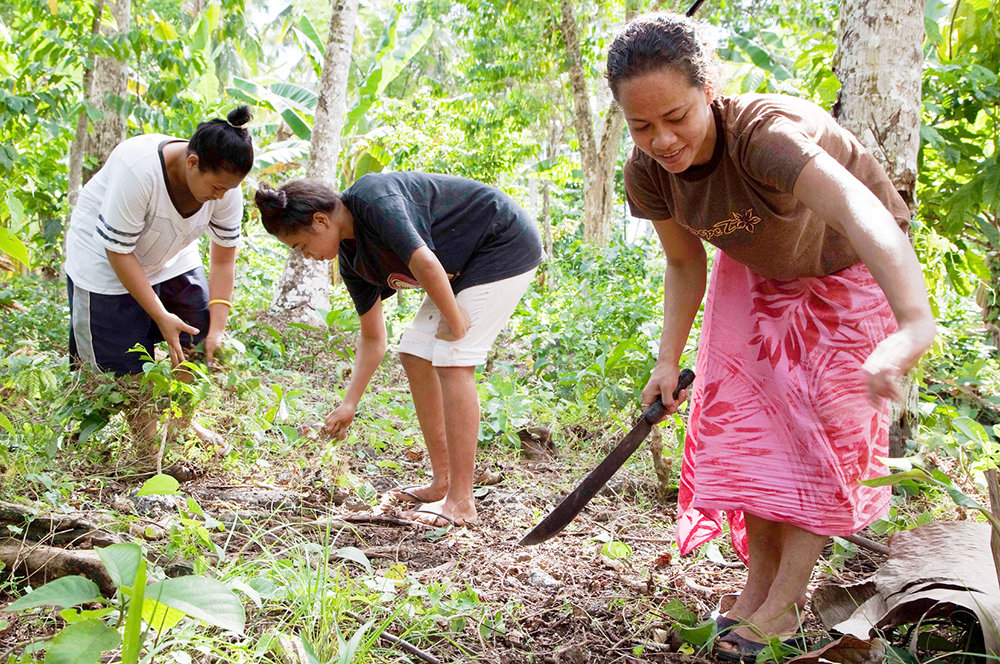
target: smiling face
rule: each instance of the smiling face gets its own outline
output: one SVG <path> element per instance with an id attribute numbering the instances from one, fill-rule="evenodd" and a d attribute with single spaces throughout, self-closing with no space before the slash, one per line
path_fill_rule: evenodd
<path id="1" fill-rule="evenodd" d="M 619 84 L 617 97 L 626 119 L 632 139 L 638 147 L 670 173 L 680 173 L 692 166 L 707 163 L 712 157 L 716 139 L 715 120 L 710 105 L 714 97 L 713 91 L 691 83 L 689 78 L 675 69 L 666 67 L 624 80 Z"/>
<path id="2" fill-rule="evenodd" d="M 331 222 L 330 216 L 325 213 L 318 212 L 313 215 L 313 222 L 311 226 L 297 231 L 276 236 L 280 241 L 291 248 L 299 249 L 305 257 L 315 260 L 333 260 L 338 254 L 342 233 L 339 226 Z"/>
<path id="3" fill-rule="evenodd" d="M 221 199 L 228 191 L 239 187 L 245 176 L 222 170 L 216 171 L 200 169 L 197 155 L 189 155 L 185 161 L 186 181 L 187 187 L 196 201 L 200 204 L 210 201 Z"/>

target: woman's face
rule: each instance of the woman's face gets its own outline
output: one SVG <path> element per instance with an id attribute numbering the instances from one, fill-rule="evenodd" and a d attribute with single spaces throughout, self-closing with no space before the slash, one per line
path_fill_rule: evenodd
<path id="1" fill-rule="evenodd" d="M 618 89 L 618 101 L 623 110 L 633 140 L 638 147 L 670 173 L 680 173 L 692 166 L 707 163 L 713 154 L 716 137 L 714 117 L 710 105 L 714 97 L 713 91 L 691 83 L 687 76 L 673 68 L 666 67 L 622 81 Z"/>
<path id="2" fill-rule="evenodd" d="M 187 186 L 191 194 L 199 204 L 220 199 L 230 190 L 239 187 L 245 176 L 232 173 L 222 170 L 215 171 L 209 170 L 201 170 L 196 155 L 189 155 L 186 161 Z"/>
<path id="3" fill-rule="evenodd" d="M 314 260 L 332 260 L 338 255 L 341 236 L 337 226 L 331 223 L 329 215 L 322 213 L 315 213 L 311 226 L 298 231 L 277 236 L 281 242 L 292 248 L 301 250 L 305 257 Z"/>

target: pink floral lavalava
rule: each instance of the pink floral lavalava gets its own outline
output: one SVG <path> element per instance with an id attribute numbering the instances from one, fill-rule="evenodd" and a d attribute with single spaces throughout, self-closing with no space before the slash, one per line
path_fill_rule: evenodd
<path id="1" fill-rule="evenodd" d="M 858 481 L 884 475 L 887 470 L 877 458 L 886 456 L 888 443 L 888 402 L 873 408 L 867 399 L 860 366 L 878 343 L 896 329 L 896 322 L 883 293 L 862 263 L 828 276 L 779 281 L 762 278 L 720 252 L 716 254 L 701 335 L 680 481 L 677 537 L 681 552 L 685 554 L 721 533 L 726 512 L 735 549 L 742 559 L 749 560 L 743 511 L 771 521 L 786 522 L 818 534 L 839 535 L 853 534 L 885 513 L 889 500 L 889 488 L 870 488 Z"/>

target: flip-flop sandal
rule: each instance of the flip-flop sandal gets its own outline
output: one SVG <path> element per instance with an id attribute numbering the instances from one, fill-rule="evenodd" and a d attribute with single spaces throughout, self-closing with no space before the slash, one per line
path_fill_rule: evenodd
<path id="1" fill-rule="evenodd" d="M 744 661 L 756 661 L 758 654 L 768 647 L 769 643 L 749 640 L 733 632 L 729 632 L 719 640 L 736 646 L 737 650 L 733 651 L 721 648 L 716 645 L 713 649 L 713 654 L 720 660 L 737 662 Z M 806 651 L 806 642 L 803 636 L 797 636 L 781 641 L 782 645 L 802 651 Z"/>
<path id="2" fill-rule="evenodd" d="M 454 519 L 443 514 L 429 509 L 418 509 L 420 508 L 412 510 L 412 514 L 425 514 L 433 516 L 435 519 L 441 519 L 448 522 L 448 526 L 443 527 L 454 526 L 458 526 L 457 522 Z M 432 527 L 435 527 L 435 524 L 430 524 L 413 518 L 413 521 L 419 524 Z"/>
<path id="3" fill-rule="evenodd" d="M 401 487 L 396 487 L 390 490 L 389 494 L 397 500 L 401 498 L 398 494 L 405 496 L 411 500 L 405 500 L 402 502 L 409 502 L 417 504 L 422 504 L 428 502 L 418 497 L 412 490 L 421 488 L 421 485 L 409 485 Z"/>
<path id="4" fill-rule="evenodd" d="M 741 624 L 742 621 L 719 614 L 714 618 L 717 628 L 717 633 L 720 635 L 726 634 L 731 630 Z"/>

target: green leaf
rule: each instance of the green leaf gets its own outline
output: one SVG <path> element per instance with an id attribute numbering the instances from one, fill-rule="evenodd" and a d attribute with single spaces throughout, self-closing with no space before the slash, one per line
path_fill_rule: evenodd
<path id="1" fill-rule="evenodd" d="M 1 427 L 8 431 L 9 434 L 14 435 L 15 431 L 13 425 L 4 413 L 0 412 L 0 427 Z"/>
<path id="2" fill-rule="evenodd" d="M 304 13 L 299 22 L 298 28 L 313 44 L 318 52 L 322 55 L 325 51 L 325 46 L 323 40 L 313 24 L 307 15 Z"/>
<path id="3" fill-rule="evenodd" d="M 300 85 L 285 82 L 287 83 L 275 83 L 270 86 L 271 91 L 285 98 L 293 101 L 305 108 L 314 111 L 320 95 L 313 91 Z"/>
<path id="4" fill-rule="evenodd" d="M 139 565 L 135 577 L 135 582 L 129 602 L 126 614 L 122 652 L 121 656 L 122 664 L 137 664 L 139 651 L 143 643 L 142 628 L 142 610 L 144 606 L 144 595 L 146 587 L 146 562 L 144 558 L 140 558 Z"/>
<path id="5" fill-rule="evenodd" d="M 98 547 L 96 550 L 116 587 L 121 588 L 126 587 L 130 588 L 134 587 L 137 572 L 142 556 L 142 549 L 135 543 L 118 543 L 104 548 Z"/>
<path id="6" fill-rule="evenodd" d="M 179 37 L 176 31 L 168 22 L 161 20 L 156 23 L 156 25 L 151 33 L 156 39 L 164 41 L 170 41 L 175 40 Z"/>
<path id="7" fill-rule="evenodd" d="M 142 617 L 149 627 L 159 633 L 164 632 L 174 627 L 184 618 L 186 614 L 179 610 L 157 601 L 149 597 L 145 597 L 142 604 Z"/>
<path id="8" fill-rule="evenodd" d="M 73 608 L 62 609 L 59 613 L 60 617 L 68 624 L 72 624 L 86 620 L 97 619 L 102 619 L 118 609 L 111 607 L 106 607 L 98 610 L 80 610 Z"/>
<path id="9" fill-rule="evenodd" d="M 101 653 L 117 648 L 121 638 L 119 633 L 98 619 L 88 619 L 68 626 L 58 633 L 46 648 L 45 664 L 96 664 L 101 661 Z"/>
<path id="10" fill-rule="evenodd" d="M 751 61 L 758 67 L 770 73 L 778 80 L 787 80 L 793 77 L 791 74 L 784 66 L 777 62 L 771 54 L 751 40 L 735 32 L 730 32 L 730 39 L 734 44 L 750 57 Z"/>
<path id="11" fill-rule="evenodd" d="M 291 166 L 298 165 L 304 165 L 310 151 L 310 145 L 308 141 L 292 139 L 271 144 L 256 154 L 254 169 L 261 174 L 268 174 L 281 171 Z"/>
<path id="12" fill-rule="evenodd" d="M 20 261 L 24 264 L 30 266 L 31 262 L 27 248 L 21 240 L 15 237 L 11 236 L 6 228 L 0 227 L 0 252 L 3 252 Z"/>
<path id="13" fill-rule="evenodd" d="M 304 140 L 309 140 L 311 136 L 311 127 L 301 116 L 294 106 L 300 106 L 296 101 L 278 94 L 251 81 L 237 77 L 233 77 L 233 87 L 227 89 L 234 92 L 242 92 L 250 95 L 250 99 L 256 99 L 250 103 L 264 104 L 271 107 L 274 111 L 278 112 L 297 136 Z"/>
<path id="14" fill-rule="evenodd" d="M 613 560 L 619 560 L 628 558 L 633 552 L 627 543 L 615 540 L 614 540 L 605 543 L 601 550 L 601 554 Z"/>
<path id="15" fill-rule="evenodd" d="M 12 191 L 8 190 L 6 194 L 6 201 L 11 220 L 10 230 L 15 233 L 21 226 L 24 220 L 24 207 L 20 200 L 14 195 Z"/>
<path id="16" fill-rule="evenodd" d="M 153 495 L 176 495 L 179 487 L 179 482 L 171 476 L 163 474 L 159 474 L 152 477 L 145 482 L 142 487 L 136 495 L 138 496 Z"/>
<path id="17" fill-rule="evenodd" d="M 679 636 L 684 641 L 691 644 L 699 646 L 707 644 L 716 632 L 717 627 L 714 621 L 709 621 L 699 626 L 693 627 L 688 627 L 681 625 L 675 625 Z"/>
<path id="18" fill-rule="evenodd" d="M 348 546 L 338 549 L 335 553 L 336 556 L 359 564 L 370 574 L 372 574 L 373 570 L 370 562 L 366 555 L 359 549 L 355 547 Z"/>
<path id="19" fill-rule="evenodd" d="M 146 589 L 146 596 L 179 610 L 190 616 L 226 630 L 242 634 L 244 630 L 246 618 L 244 609 L 240 601 L 230 588 L 216 580 L 199 576 L 185 576 L 177 578 L 169 578 Z"/>
<path id="20" fill-rule="evenodd" d="M 102 600 L 102 596 L 98 587 L 94 582 L 82 576 L 74 575 L 54 580 L 38 588 L 7 606 L 3 611 L 20 611 L 41 606 L 55 606 L 61 608 L 66 608 L 89 602 Z"/>
<path id="21" fill-rule="evenodd" d="M 199 51 L 205 50 L 210 44 L 211 40 L 209 18 L 203 13 L 192 27 L 190 32 L 191 36 L 191 45 L 194 50 Z"/>

